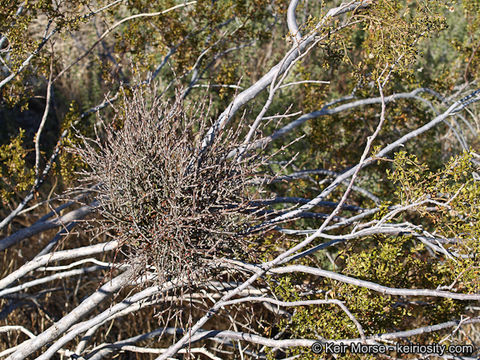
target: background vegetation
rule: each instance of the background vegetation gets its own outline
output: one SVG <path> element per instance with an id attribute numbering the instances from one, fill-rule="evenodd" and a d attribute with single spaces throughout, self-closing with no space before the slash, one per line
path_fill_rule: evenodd
<path id="1" fill-rule="evenodd" d="M 2 260 L 0 266 L 0 356 L 84 357 L 193 358 L 332 358 L 309 350 L 313 340 L 412 343 L 472 344 L 476 352 L 462 358 L 479 357 L 480 244 L 479 123 L 480 5 L 478 1 L 397 0 L 341 1 L 220 0 L 216 1 L 132 0 L 32 1 L 0 0 L 0 219 Z M 128 299 L 131 306 L 102 320 L 98 317 Z M 298 29 L 293 29 L 286 16 L 293 5 Z M 102 293 L 110 293 L 87 309 L 87 301 Z M 420 355 L 389 354 L 394 358 L 413 358 Z M 64 255 L 68 249 L 78 249 L 76 255 Z"/>

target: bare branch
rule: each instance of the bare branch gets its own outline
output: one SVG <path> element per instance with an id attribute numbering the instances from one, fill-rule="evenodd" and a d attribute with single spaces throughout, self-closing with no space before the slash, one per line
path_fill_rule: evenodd
<path id="1" fill-rule="evenodd" d="M 302 125 L 307 121 L 313 119 L 323 116 L 332 115 L 353 109 L 357 107 L 382 103 L 382 97 L 377 97 L 375 98 L 362 99 L 340 105 L 334 108 L 330 108 L 335 102 L 327 104 L 321 109 L 301 116 L 297 119 L 286 125 L 272 134 L 254 142 L 249 147 L 249 149 L 255 149 L 263 147 L 270 143 L 270 142 L 282 137 L 290 132 L 295 128 Z M 395 94 L 385 97 L 385 103 L 393 102 L 398 99 L 414 99 L 424 101 L 426 100 L 417 96 L 418 94 L 424 92 L 431 92 L 426 88 L 419 88 L 407 93 L 401 93 Z"/>
<path id="2" fill-rule="evenodd" d="M 15 281 L 32 271 L 46 265 L 51 262 L 83 257 L 115 250 L 119 245 L 118 241 L 113 241 L 104 243 L 68 250 L 59 251 L 55 253 L 40 256 L 28 262 L 24 265 L 4 278 L 0 280 L 0 289 L 4 289 Z"/>
<path id="3" fill-rule="evenodd" d="M 32 287 L 47 283 L 48 282 L 73 276 L 82 275 L 92 272 L 105 269 L 105 267 L 101 266 L 93 266 L 91 267 L 83 268 L 55 274 L 38 279 L 13 287 L 8 288 L 0 291 L 0 297 L 24 290 Z"/>
<path id="4" fill-rule="evenodd" d="M 109 281 L 86 299 L 77 307 L 48 329 L 36 337 L 21 344 L 14 353 L 7 358 L 9 360 L 22 360 L 59 336 L 70 328 L 84 316 L 96 308 L 98 304 L 104 301 L 114 293 L 128 283 L 132 276 L 131 271 L 126 271 L 126 272 Z"/>
<path id="5" fill-rule="evenodd" d="M 279 63 L 270 69 L 261 79 L 239 94 L 235 98 L 227 107 L 219 117 L 213 126 L 209 130 L 203 140 L 201 146 L 202 152 L 207 147 L 211 145 L 217 133 L 222 130 L 240 108 L 254 98 L 275 80 L 279 75 L 283 74 L 296 59 L 309 47 L 311 43 L 321 41 L 323 37 L 317 38 L 317 32 L 324 24 L 328 19 L 356 9 L 367 7 L 371 4 L 370 0 L 366 2 L 363 1 L 355 3 L 353 7 L 343 5 L 331 10 L 316 27 L 314 31 L 309 36 L 303 37 L 301 41 L 290 49 Z"/>
<path id="6" fill-rule="evenodd" d="M 301 265 L 290 265 L 285 267 L 275 268 L 268 271 L 278 274 L 283 274 L 297 272 L 306 273 L 339 281 L 344 283 L 366 288 L 384 294 L 399 296 L 427 296 L 447 298 L 468 301 L 480 300 L 480 294 L 463 294 L 450 292 L 425 289 L 405 289 L 391 288 L 371 282 L 350 277 L 325 270 Z"/>
<path id="7" fill-rule="evenodd" d="M 302 37 L 302 36 L 299 30 L 296 18 L 296 14 L 295 12 L 298 5 L 299 0 L 291 0 L 289 4 L 289 6 L 287 10 L 287 23 L 291 37 L 293 38 L 295 44 L 297 44 L 301 41 Z"/>
<path id="8" fill-rule="evenodd" d="M 35 235 L 41 232 L 54 228 L 62 226 L 81 219 L 93 211 L 98 204 L 98 202 L 93 202 L 92 204 L 83 206 L 64 215 L 52 220 L 39 221 L 27 228 L 22 229 L 11 235 L 1 240 L 0 241 L 0 250 L 3 250 L 16 244 L 23 240 Z"/>

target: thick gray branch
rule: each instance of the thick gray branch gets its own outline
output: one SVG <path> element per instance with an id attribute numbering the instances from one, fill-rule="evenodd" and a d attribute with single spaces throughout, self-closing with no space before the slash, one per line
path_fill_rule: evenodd
<path id="1" fill-rule="evenodd" d="M 72 311 L 45 331 L 36 337 L 21 344 L 13 354 L 6 359 L 11 360 L 22 360 L 38 350 L 45 345 L 58 337 L 74 325 L 84 316 L 96 308 L 98 305 L 124 286 L 132 279 L 132 271 L 127 271 L 113 279 L 102 286 L 96 292 L 91 295 Z"/>
<path id="2" fill-rule="evenodd" d="M 45 265 L 51 262 L 64 260 L 88 256 L 113 250 L 117 248 L 119 244 L 118 240 L 105 243 L 102 243 L 85 247 L 68 250 L 59 251 L 55 253 L 40 256 L 28 262 L 24 265 L 4 278 L 0 280 L 0 289 L 4 289 L 15 281 L 32 271 Z"/>
<path id="3" fill-rule="evenodd" d="M 217 133 L 223 129 L 241 107 L 253 99 L 276 79 L 279 75 L 283 74 L 296 59 L 308 48 L 310 44 L 317 40 L 317 32 L 330 17 L 338 16 L 346 12 L 361 8 L 369 7 L 371 1 L 359 1 L 347 6 L 343 5 L 329 11 L 322 21 L 311 35 L 305 37 L 291 49 L 287 53 L 282 60 L 269 70 L 266 74 L 250 87 L 239 94 L 235 98 L 222 113 L 212 127 L 208 131 L 202 142 L 201 146 L 202 152 L 206 148 L 211 145 Z"/>
<path id="4" fill-rule="evenodd" d="M 95 200 L 92 204 L 83 206 L 64 215 L 54 219 L 50 220 L 39 221 L 28 227 L 20 230 L 13 234 L 1 240 L 0 241 L 0 251 L 8 248 L 18 243 L 23 240 L 42 232 L 58 227 L 62 226 L 81 219 L 93 211 L 93 209 L 99 204 Z"/>
<path id="5" fill-rule="evenodd" d="M 424 289 L 412 289 L 392 288 L 384 286 L 368 281 L 358 279 L 333 272 L 321 269 L 300 265 L 292 265 L 283 267 L 271 269 L 269 272 L 280 274 L 286 274 L 297 272 L 301 272 L 327 278 L 356 286 L 367 288 L 384 294 L 399 296 L 426 296 L 447 298 L 467 301 L 480 300 L 480 294 L 463 294 L 443 291 Z"/>

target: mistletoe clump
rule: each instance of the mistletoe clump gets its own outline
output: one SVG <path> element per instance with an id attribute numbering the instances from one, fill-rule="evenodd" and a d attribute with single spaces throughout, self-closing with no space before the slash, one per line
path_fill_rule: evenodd
<path id="1" fill-rule="evenodd" d="M 252 191 L 247 186 L 247 179 L 260 164 L 253 156 L 245 156 L 241 159 L 229 159 L 227 155 L 234 149 L 234 134 L 224 134 L 208 148 L 200 149 L 199 144 L 207 122 L 208 108 L 204 105 L 187 106 L 179 99 L 167 105 L 160 97 L 150 98 L 138 90 L 130 98 L 125 97 L 122 107 L 117 112 L 112 125 L 106 125 L 103 140 L 85 141 L 83 146 L 76 150 L 90 168 L 83 174 L 87 184 L 96 184 L 96 198 L 99 202 L 99 223 L 100 229 L 114 235 L 120 240 L 131 263 L 136 265 L 139 270 L 154 268 L 158 278 L 162 280 L 202 272 L 214 258 L 245 253 L 249 243 L 248 237 L 238 235 L 253 221 L 254 213 L 250 205 Z"/>

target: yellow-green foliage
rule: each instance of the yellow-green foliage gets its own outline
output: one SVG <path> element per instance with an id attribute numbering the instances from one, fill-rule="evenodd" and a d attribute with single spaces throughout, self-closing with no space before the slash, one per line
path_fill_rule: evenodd
<path id="1" fill-rule="evenodd" d="M 171 59 L 175 75 L 181 76 L 191 70 L 202 52 L 206 51 L 200 60 L 205 65 L 212 60 L 212 56 L 251 39 L 268 38 L 269 34 L 265 26 L 270 20 L 270 15 L 267 10 L 269 2 L 264 0 L 220 1 L 215 2 L 200 0 L 194 4 L 179 11 L 172 11 L 163 16 L 152 18 L 146 23 L 140 20 L 128 23 L 122 29 L 122 41 L 117 43 L 117 51 L 132 53 L 137 65 L 142 71 L 151 70 L 152 62 L 144 57 L 152 49 L 146 48 L 141 44 L 147 44 L 159 48 L 163 57 L 171 48 L 178 47 Z M 179 4 L 172 0 L 164 0 L 155 2 L 138 0 L 131 0 L 128 4 L 129 11 L 136 13 L 154 12 L 160 9 L 167 9 Z M 241 74 L 237 73 L 234 81 L 238 81 Z M 155 61 L 160 63 L 161 57 L 156 56 Z"/>
<path id="2" fill-rule="evenodd" d="M 58 162 L 59 166 L 55 168 L 59 173 L 65 185 L 71 186 L 76 178 L 80 169 L 84 169 L 86 166 L 79 155 L 73 152 L 61 151 Z M 79 120 L 78 108 L 75 102 L 72 102 L 67 113 L 64 118 L 62 128 L 68 132 L 60 145 L 63 148 L 72 148 L 81 144 L 81 140 L 72 128 L 72 124 Z"/>
<path id="3" fill-rule="evenodd" d="M 464 73 L 465 80 L 477 79 L 480 72 L 480 58 L 479 54 L 480 40 L 480 2 L 473 0 L 462 1 L 467 27 L 468 37 L 464 40 L 463 44 L 456 43 L 457 50 L 463 55 L 464 60 L 467 64 Z"/>
<path id="4" fill-rule="evenodd" d="M 34 180 L 34 170 L 28 167 L 25 158 L 28 152 L 23 146 L 23 143 L 25 131 L 20 128 L 19 133 L 16 137 L 12 138 L 9 144 L 0 146 L 0 198 L 3 204 L 9 203 L 13 195 L 18 194 L 30 188 Z"/>
<path id="5" fill-rule="evenodd" d="M 444 247 L 454 255 L 437 254 L 433 257 L 425 245 L 411 236 L 374 236 L 350 242 L 338 255 L 336 263 L 342 274 L 394 288 L 410 288 L 435 289 L 448 286 L 450 290 L 467 293 L 476 293 L 480 290 L 478 258 L 480 251 L 480 187 L 473 174 L 478 168 L 472 160 L 473 154 L 466 152 L 453 158 L 437 171 L 431 171 L 413 155 L 400 151 L 394 156 L 393 171 L 388 171 L 388 178 L 397 186 L 393 196 L 396 203 L 405 205 L 430 200 L 436 203 L 423 203 L 402 216 L 416 219 L 415 223 L 422 224 L 425 230 L 435 231 L 437 236 L 455 240 Z M 327 298 L 337 299 L 343 302 L 361 324 L 367 335 L 392 331 L 408 327 L 448 321 L 452 314 L 461 314 L 467 304 L 459 301 L 437 298 L 422 298 L 422 302 L 386 295 L 370 290 L 326 279 L 317 279 L 315 290 L 323 290 L 328 294 Z M 351 319 L 336 305 L 323 305 L 298 308 L 291 319 L 282 321 L 278 327 L 289 332 L 295 338 L 311 338 L 342 339 L 359 337 L 358 331 Z M 275 295 L 286 301 L 298 300 L 298 286 L 308 278 L 311 285 L 314 281 L 307 276 L 301 277 L 283 277 L 275 290 Z M 375 218 L 380 219 L 389 212 L 391 203 L 385 203 Z M 436 334 L 426 335 L 422 341 L 434 341 Z M 313 298 L 326 298 L 323 294 Z M 302 352 L 297 349 L 292 352 L 297 354 Z M 313 357 L 307 353 L 301 356 Z"/>
<path id="6" fill-rule="evenodd" d="M 8 64 L 10 72 L 16 72 L 30 55 L 39 49 L 44 37 L 55 30 L 60 33 L 67 31 L 77 30 L 80 24 L 88 20 L 84 15 L 85 5 L 91 2 L 87 0 L 71 2 L 65 1 L 55 4 L 49 0 L 24 1 L 20 0 L 0 0 L 0 34 L 4 35 L 7 39 L 4 45 L 8 50 Z M 1 100 L 6 102 L 9 106 L 22 105 L 25 109 L 29 103 L 25 102 L 34 94 L 34 84 L 31 77 L 42 76 L 48 77 L 48 72 L 50 60 L 54 55 L 50 46 L 43 46 L 41 51 L 30 60 L 30 66 L 25 69 L 15 78 L 3 87 L 0 91 Z M 23 11 L 19 15 L 16 11 L 23 5 Z"/>
<path id="7" fill-rule="evenodd" d="M 365 64 L 372 70 L 372 78 L 376 79 L 385 68 L 388 72 L 393 65 L 398 74 L 405 75 L 411 72 L 410 64 L 415 60 L 417 53 L 418 41 L 442 30 L 445 26 L 445 20 L 442 13 L 444 1 L 399 1 L 382 0 L 375 1 L 371 10 L 365 16 L 364 31 L 365 37 L 364 46 L 368 55 L 365 59 Z"/>
<path id="8" fill-rule="evenodd" d="M 454 243 L 445 247 L 463 256 L 454 260 L 450 257 L 446 259 L 442 266 L 447 267 L 457 280 L 457 289 L 476 292 L 480 287 L 479 278 L 478 255 L 480 251 L 480 185 L 475 178 L 478 168 L 472 158 L 472 153 L 465 152 L 461 155 L 453 157 L 443 168 L 434 172 L 429 171 L 427 166 L 418 163 L 414 156 L 401 152 L 395 158 L 395 169 L 389 176 L 397 185 L 396 195 L 405 203 L 421 202 L 427 200 L 432 200 L 436 203 L 425 203 L 415 209 L 416 215 L 420 217 L 426 229 L 448 239 L 455 239 Z"/>
<path id="9" fill-rule="evenodd" d="M 404 152 L 398 152 L 395 158 L 393 172 L 388 172 L 389 177 L 397 186 L 396 195 L 403 204 L 430 201 L 435 201 L 435 203 L 427 202 L 418 207 L 417 211 L 426 219 L 430 220 L 440 234 L 446 237 L 456 236 L 466 238 L 478 237 L 480 214 L 480 185 L 475 178 L 478 168 L 472 158 L 472 153 L 465 152 L 461 155 L 453 157 L 446 163 L 444 167 L 436 171 L 430 172 L 427 165 L 419 163 L 414 155 L 408 155 Z M 424 209 L 428 206 L 436 206 L 435 211 L 428 211 Z"/>

